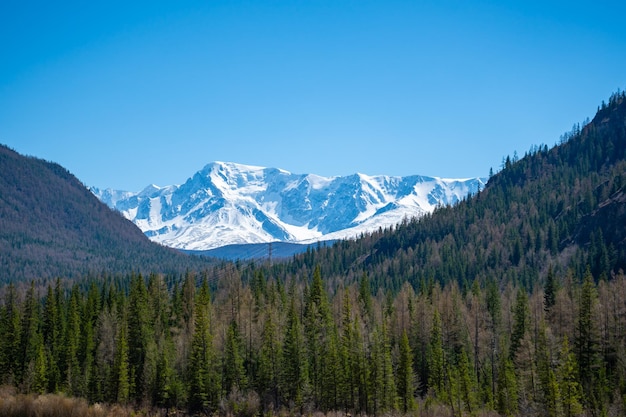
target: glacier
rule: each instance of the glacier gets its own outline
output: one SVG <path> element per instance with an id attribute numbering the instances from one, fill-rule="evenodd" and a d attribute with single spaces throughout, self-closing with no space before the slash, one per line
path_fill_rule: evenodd
<path id="1" fill-rule="evenodd" d="M 133 192 L 91 187 L 91 192 L 104 203 L 135 223 L 151 240 L 170 247 L 187 250 L 207 250 L 227 245 L 253 243 L 281 242 L 304 243 L 357 237 L 361 234 L 395 225 L 407 218 L 418 217 L 431 212 L 438 206 L 453 205 L 484 188 L 486 178 L 449 179 L 417 175 L 402 177 L 394 176 L 355 174 L 346 176 L 324 177 L 313 174 L 294 174 L 285 170 L 225 162 L 212 162 L 196 173 L 183 184 L 160 187 L 153 184 L 138 192 Z"/>

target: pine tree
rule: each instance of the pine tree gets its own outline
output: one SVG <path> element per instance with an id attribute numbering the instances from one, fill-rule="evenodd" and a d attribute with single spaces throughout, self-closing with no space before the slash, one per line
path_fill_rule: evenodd
<path id="1" fill-rule="evenodd" d="M 359 300 L 361 303 L 365 318 L 371 319 L 373 312 L 371 290 L 371 285 L 366 273 L 363 273 L 359 285 Z"/>
<path id="2" fill-rule="evenodd" d="M 339 352 L 338 330 L 329 315 L 329 320 L 324 326 L 324 337 L 321 345 L 322 349 L 321 359 L 321 389 L 320 402 L 323 410 L 334 410 L 338 409 L 340 399 L 341 383 L 341 376 L 340 378 L 341 366 Z"/>
<path id="3" fill-rule="evenodd" d="M 538 399 L 549 417 L 560 417 L 562 413 L 560 390 L 556 376 L 552 366 L 551 354 L 547 339 L 545 323 L 542 322 L 539 327 L 537 338 L 537 371 L 539 379 L 541 397 Z"/>
<path id="4" fill-rule="evenodd" d="M 439 313 L 436 309 L 433 315 L 433 322 L 430 337 L 428 361 L 429 377 L 428 383 L 429 389 L 432 389 L 435 395 L 440 398 L 445 395 L 444 387 L 445 389 L 444 370 L 444 354 L 442 336 L 441 321 Z"/>
<path id="5" fill-rule="evenodd" d="M 284 386 L 283 390 L 287 403 L 292 403 L 301 410 L 305 400 L 308 383 L 308 374 L 307 359 L 305 343 L 303 332 L 298 313 L 296 310 L 294 297 L 292 297 L 287 316 L 287 324 L 282 356 L 284 361 L 283 372 L 282 378 Z"/>
<path id="6" fill-rule="evenodd" d="M 127 326 L 125 322 L 121 322 L 120 325 L 117 338 L 115 360 L 114 368 L 115 388 L 116 396 L 115 401 L 123 404 L 129 401 L 130 395 L 129 349 L 128 345 Z"/>
<path id="7" fill-rule="evenodd" d="M 341 372 L 340 371 L 341 383 L 341 389 L 339 394 L 343 401 L 342 407 L 347 410 L 352 410 L 356 407 L 358 400 L 360 381 L 360 371 L 359 367 L 360 363 L 359 348 L 358 342 L 356 339 L 355 328 L 353 322 L 351 305 L 349 291 L 344 291 L 342 309 L 342 328 L 340 344 Z"/>
<path id="8" fill-rule="evenodd" d="M 494 280 L 490 280 L 487 285 L 486 298 L 486 305 L 491 321 L 491 326 L 490 356 L 489 361 L 491 369 L 491 374 L 492 390 L 491 394 L 494 399 L 496 398 L 496 389 L 499 348 L 499 334 L 502 320 L 501 299 L 497 284 Z"/>
<path id="9" fill-rule="evenodd" d="M 477 402 L 478 402 L 477 396 L 478 386 L 473 373 L 466 351 L 463 350 L 459 358 L 458 368 L 459 370 L 459 386 L 460 396 L 466 411 L 471 415 L 475 413 L 478 408 Z"/>
<path id="10" fill-rule="evenodd" d="M 367 412 L 368 408 L 368 393 L 369 367 L 367 362 L 365 341 L 359 328 L 359 324 L 356 319 L 353 323 L 352 338 L 352 346 L 350 352 L 352 358 L 351 362 L 352 366 L 354 383 L 356 388 L 356 394 L 357 402 L 356 406 L 358 410 Z M 390 387 L 390 398 L 387 402 L 389 409 L 393 407 L 395 396 L 395 387 Z M 389 372 L 391 376 L 393 371 L 390 355 L 389 358 Z M 393 377 L 389 378 L 390 383 L 393 383 Z"/>
<path id="11" fill-rule="evenodd" d="M 95 354 L 96 354 L 95 333 L 99 313 L 100 297 L 100 293 L 94 282 L 92 282 L 87 293 L 87 299 L 84 305 L 82 316 L 81 335 L 78 355 L 81 368 L 83 383 L 83 391 L 81 396 L 91 398 L 97 397 L 98 393 L 97 381 L 98 379 L 97 372 L 94 368 Z"/>
<path id="12" fill-rule="evenodd" d="M 514 318 L 513 331 L 511 335 L 511 338 L 509 354 L 509 358 L 513 360 L 514 359 L 519 348 L 522 340 L 529 327 L 530 317 L 530 312 L 528 304 L 528 297 L 525 290 L 520 288 L 517 293 L 513 314 Z"/>
<path id="13" fill-rule="evenodd" d="M 546 279 L 544 287 L 544 311 L 549 312 L 556 303 L 556 284 L 553 270 L 552 265 L 550 265 Z"/>
<path id="14" fill-rule="evenodd" d="M 566 335 L 563 340 L 560 355 L 560 363 L 557 375 L 561 395 L 562 407 L 565 417 L 572 417 L 581 414 L 583 410 L 582 405 L 582 388 L 579 382 L 578 375 L 578 366 L 575 355 L 571 350 L 569 346 L 569 342 Z"/>
<path id="15" fill-rule="evenodd" d="M 396 409 L 397 405 L 397 389 L 394 377 L 393 364 L 391 354 L 392 349 L 388 333 L 386 321 L 384 319 L 381 324 L 375 327 L 372 337 L 372 342 L 370 351 L 370 366 L 368 392 L 369 405 L 367 411 L 375 414 Z"/>
<path id="16" fill-rule="evenodd" d="M 576 327 L 576 342 L 575 344 L 580 376 L 581 381 L 586 402 L 589 407 L 599 407 L 602 400 L 600 397 L 602 395 L 601 391 L 604 387 L 600 371 L 601 365 L 601 360 L 599 350 L 599 336 L 598 329 L 594 322 L 594 315 L 596 311 L 597 299 L 597 291 L 589 267 L 585 274 L 584 281 L 581 290 L 578 319 Z"/>
<path id="17" fill-rule="evenodd" d="M 259 368 L 260 392 L 272 399 L 274 409 L 278 409 L 281 393 L 279 381 L 280 375 L 280 365 L 282 362 L 282 347 L 279 338 L 275 315 L 275 311 L 269 311 L 264 326 L 262 334 L 262 344 L 259 359 Z"/>
<path id="18" fill-rule="evenodd" d="M 25 298 L 21 323 L 19 354 L 18 360 L 21 366 L 18 370 L 18 380 L 22 380 L 26 376 L 27 370 L 32 361 L 34 362 L 39 353 L 39 345 L 42 343 L 40 329 L 39 304 L 35 292 L 34 280 L 31 284 Z"/>
<path id="19" fill-rule="evenodd" d="M 413 367 L 413 357 L 406 331 L 404 331 L 400 340 L 399 352 L 399 356 L 397 384 L 399 399 L 400 397 L 401 410 L 405 413 L 412 411 L 415 407 L 415 401 L 414 397 L 415 391 L 415 379 Z"/>
<path id="20" fill-rule="evenodd" d="M 314 269 L 313 278 L 309 292 L 305 310 L 305 330 L 309 355 L 309 373 L 314 397 L 319 406 L 325 410 L 334 408 L 337 400 L 337 385 L 334 380 L 339 377 L 337 335 L 331 314 L 326 292 L 323 286 L 320 267 L 318 266 Z"/>
<path id="21" fill-rule="evenodd" d="M 60 372 L 58 367 L 60 354 L 61 335 L 59 323 L 61 319 L 57 306 L 57 302 L 53 288 L 49 285 L 47 288 L 47 294 L 44 301 L 43 319 L 42 328 L 43 341 L 47 349 L 48 362 L 46 378 L 48 382 L 47 390 L 50 392 L 56 392 L 60 383 Z"/>
<path id="22" fill-rule="evenodd" d="M 247 386 L 247 380 L 244 368 L 241 336 L 237 324 L 236 320 L 232 320 L 228 327 L 225 341 L 224 364 L 222 375 L 223 381 L 222 385 L 225 396 L 234 390 L 243 391 Z"/>
<path id="23" fill-rule="evenodd" d="M 214 409 L 217 405 L 217 402 L 221 388 L 220 383 L 215 372 L 215 356 L 213 346 L 213 337 L 210 330 L 210 299 L 207 280 L 204 279 L 200 290 L 198 294 L 194 311 L 194 330 L 188 367 L 189 407 L 191 411 L 198 411 Z"/>
<path id="24" fill-rule="evenodd" d="M 497 408 L 498 412 L 504 415 L 511 416 L 516 414 L 518 406 L 518 389 L 516 377 L 512 360 L 503 355 L 500 360 L 497 389 Z"/>
<path id="25" fill-rule="evenodd" d="M 80 395 L 84 387 L 83 385 L 84 381 L 82 375 L 78 356 L 81 333 L 81 307 L 80 290 L 76 284 L 71 291 L 68 305 L 66 330 L 64 340 L 64 354 L 66 375 L 65 386 L 71 395 Z"/>
<path id="26" fill-rule="evenodd" d="M 42 394 L 47 391 L 48 383 L 47 377 L 48 373 L 47 369 L 48 365 L 48 358 L 45 347 L 44 347 L 42 338 L 39 334 L 37 337 L 37 350 L 36 357 L 31 360 L 33 376 L 33 380 L 31 390 L 36 393 Z"/>
<path id="27" fill-rule="evenodd" d="M 150 321 L 150 314 L 148 306 L 148 297 L 147 290 L 144 279 L 141 275 L 134 275 L 131 279 L 131 287 L 128 299 L 128 335 L 129 355 L 131 386 L 131 398 L 138 401 L 142 399 L 147 393 L 148 383 L 146 376 L 145 370 L 147 363 L 149 346 L 154 340 L 153 330 Z"/>
<path id="28" fill-rule="evenodd" d="M 0 328 L 2 335 L 0 339 L 0 379 L 5 383 L 15 383 L 18 372 L 21 365 L 19 358 L 20 344 L 21 336 L 20 313 L 18 309 L 14 285 L 11 282 L 6 290 L 4 308 L 1 310 L 2 314 Z"/>

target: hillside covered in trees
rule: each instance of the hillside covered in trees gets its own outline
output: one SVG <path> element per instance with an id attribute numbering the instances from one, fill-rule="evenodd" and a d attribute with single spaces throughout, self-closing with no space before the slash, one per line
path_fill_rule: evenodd
<path id="1" fill-rule="evenodd" d="M 184 255 L 178 252 L 153 243 L 131 222 L 111 210 L 94 196 L 71 174 L 59 165 L 35 158 L 23 156 L 0 144 L 0 284 L 18 280 L 45 279 L 60 277 L 74 278 L 104 271 L 109 274 L 124 273 L 130 271 L 171 272 L 183 272 L 189 268 L 199 269 L 207 265 L 207 261 Z"/>
<path id="2" fill-rule="evenodd" d="M 24 392 L 59 392 L 101 403 L 120 403 L 147 410 L 153 407 L 194 414 L 216 413 L 250 416 L 262 413 L 305 414 L 331 411 L 377 415 L 390 412 L 426 416 L 500 415 L 533 416 L 626 415 L 626 304 L 624 191 L 626 171 L 626 94 L 618 93 L 601 106 L 591 122 L 568 133 L 557 147 L 538 146 L 522 157 L 505 158 L 501 171 L 492 176 L 485 189 L 455 206 L 438 208 L 433 214 L 358 239 L 312 249 L 285 262 L 225 263 L 179 273 L 96 275 L 77 280 L 67 288 L 60 279 L 44 288 L 34 283 L 26 291 L 6 284 L 0 310 L 0 381 Z"/>
<path id="3" fill-rule="evenodd" d="M 321 264 L 323 275 L 333 282 L 353 282 L 366 272 L 375 286 L 397 291 L 407 281 L 417 290 L 430 286 L 436 282 L 443 284 L 455 281 L 466 291 L 476 279 L 483 286 L 490 280 L 496 280 L 502 287 L 509 282 L 519 284 L 530 290 L 546 276 L 550 264 L 559 273 L 564 274 L 571 268 L 581 277 L 588 265 L 596 279 L 605 279 L 626 266 L 626 106 L 625 93 L 613 94 L 608 104 L 604 102 L 591 122 L 582 127 L 577 125 L 561 138 L 561 144 L 552 148 L 537 145 L 521 159 L 516 156 L 505 158 L 501 171 L 492 176 L 483 192 L 452 207 L 441 207 L 431 214 L 367 236 L 355 241 L 343 241 L 331 249 L 324 248 L 309 253 L 275 269 L 274 273 L 295 273 L 304 267 L 308 269 Z"/>

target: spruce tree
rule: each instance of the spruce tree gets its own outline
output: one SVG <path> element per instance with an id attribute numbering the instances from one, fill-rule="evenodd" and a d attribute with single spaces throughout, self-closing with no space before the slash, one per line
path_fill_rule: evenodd
<path id="1" fill-rule="evenodd" d="M 368 406 L 367 411 L 375 414 L 396 409 L 397 405 L 397 390 L 393 368 L 393 363 L 391 353 L 392 349 L 385 319 L 380 324 L 376 326 L 372 335 L 372 340 L 370 352 L 370 365 L 368 391 Z"/>
<path id="2" fill-rule="evenodd" d="M 434 394 L 442 399 L 445 393 L 444 388 L 445 388 L 444 371 L 444 365 L 445 367 L 441 322 L 439 313 L 435 308 L 433 315 L 433 321 L 430 336 L 428 362 L 428 366 L 429 376 L 428 385 Z"/>
<path id="3" fill-rule="evenodd" d="M 48 386 L 48 358 L 46 350 L 43 344 L 43 340 L 41 336 L 37 334 L 37 348 L 36 357 L 31 360 L 32 368 L 32 384 L 31 391 L 40 394 L 46 393 Z"/>
<path id="4" fill-rule="evenodd" d="M 276 323 L 275 312 L 271 310 L 267 315 L 262 334 L 262 344 L 259 359 L 259 366 L 260 392 L 272 400 L 274 409 L 278 409 L 281 393 L 279 381 L 280 379 L 280 368 L 282 361 L 282 348 Z"/>
<path id="5" fill-rule="evenodd" d="M 596 311 L 597 301 L 597 292 L 593 278 L 589 268 L 587 268 L 581 290 L 579 306 L 579 311 L 576 329 L 576 342 L 575 344 L 580 376 L 582 384 L 586 405 L 591 408 L 595 408 L 599 407 L 602 400 L 602 391 L 604 387 L 604 382 L 602 379 L 601 366 L 602 366 L 599 349 L 599 337 L 598 328 L 595 324 L 594 317 Z"/>
<path id="6" fill-rule="evenodd" d="M 522 340 L 529 327 L 530 319 L 530 312 L 528 304 L 528 297 L 526 292 L 523 288 L 519 288 L 517 294 L 513 314 L 514 321 L 510 344 L 509 357 L 512 361 L 514 359 L 519 348 Z"/>
<path id="7" fill-rule="evenodd" d="M 556 303 L 556 284 L 553 269 L 551 264 L 549 268 L 544 287 L 544 311 L 549 312 Z"/>
<path id="8" fill-rule="evenodd" d="M 583 410 L 582 404 L 583 398 L 582 388 L 579 381 L 578 372 L 578 366 L 575 355 L 570 348 L 567 336 L 563 339 L 560 355 L 560 364 L 558 368 L 557 375 L 558 382 L 561 395 L 562 407 L 565 417 L 573 417 L 581 414 Z"/>
<path id="9" fill-rule="evenodd" d="M 115 365 L 115 372 L 117 387 L 116 402 L 125 403 L 129 400 L 130 394 L 129 350 L 128 346 L 127 327 L 125 323 L 120 326 L 117 344 L 116 358 Z"/>
<path id="10" fill-rule="evenodd" d="M 4 306 L 1 311 L 2 313 L 0 328 L 2 335 L 0 339 L 0 377 L 3 383 L 15 383 L 18 372 L 21 365 L 19 358 L 20 344 L 21 336 L 20 313 L 18 307 L 14 284 L 10 283 L 5 293 L 5 301 Z"/>
<path id="11" fill-rule="evenodd" d="M 22 317 L 21 322 L 20 341 L 18 361 L 22 364 L 18 370 L 18 380 L 22 380 L 26 375 L 29 365 L 39 356 L 39 346 L 42 342 L 41 337 L 39 310 L 39 303 L 35 291 L 34 281 L 33 280 L 27 292 L 24 302 Z"/>
<path id="12" fill-rule="evenodd" d="M 142 399 L 147 393 L 147 389 L 149 385 L 146 377 L 145 368 L 149 350 L 149 346 L 154 339 L 149 310 L 147 290 L 144 279 L 141 274 L 132 276 L 131 283 L 131 287 L 128 299 L 128 333 L 129 355 L 131 386 L 131 398 L 138 401 Z"/>
<path id="13" fill-rule="evenodd" d="M 207 411 L 216 408 L 221 387 L 215 371 L 215 355 L 213 347 L 213 337 L 210 328 L 210 297 L 207 282 L 205 278 L 198 294 L 194 311 L 194 330 L 188 367 L 189 407 L 191 411 Z"/>
<path id="14" fill-rule="evenodd" d="M 42 330 L 43 342 L 47 349 L 48 362 L 46 379 L 48 383 L 47 390 L 50 392 L 57 392 L 60 382 L 60 372 L 58 367 L 59 361 L 61 340 L 60 328 L 59 323 L 61 319 L 57 306 L 56 298 L 52 286 L 48 285 L 47 292 L 44 302 Z"/>
<path id="15" fill-rule="evenodd" d="M 517 381 L 512 360 L 503 355 L 500 359 L 497 389 L 497 409 L 499 413 L 507 416 L 511 416 L 516 414 L 518 406 L 518 390 Z"/>
<path id="16" fill-rule="evenodd" d="M 298 312 L 296 310 L 294 297 L 292 296 L 290 306 L 287 315 L 287 322 L 285 338 L 283 346 L 283 358 L 284 364 L 282 368 L 283 391 L 285 395 L 287 403 L 293 403 L 301 412 L 307 395 L 308 379 L 307 355 L 303 331 Z"/>
<path id="17" fill-rule="evenodd" d="M 539 326 L 537 337 L 537 370 L 540 388 L 540 396 L 539 400 L 548 417 L 560 417 L 562 413 L 562 407 L 560 389 L 555 373 L 552 367 L 552 362 L 551 353 L 547 338 L 546 330 L 546 326 L 543 321 Z"/>
<path id="18" fill-rule="evenodd" d="M 222 375 L 223 381 L 223 394 L 228 395 L 232 390 L 243 391 L 247 386 L 247 380 L 244 368 L 244 358 L 242 350 L 243 348 L 240 333 L 238 329 L 237 322 L 233 319 L 227 329 L 224 351 L 224 363 Z"/>
<path id="19" fill-rule="evenodd" d="M 467 354 L 465 350 L 463 350 L 459 358 L 458 368 L 459 370 L 459 386 L 460 396 L 466 411 L 471 415 L 475 413 L 478 408 L 477 404 L 478 400 L 477 396 L 478 386 Z"/>
<path id="20" fill-rule="evenodd" d="M 68 305 L 67 316 L 67 322 L 64 340 L 64 350 L 65 378 L 65 386 L 70 394 L 79 396 L 84 388 L 84 381 L 80 366 L 78 355 L 81 335 L 81 307 L 80 290 L 77 285 L 74 285 L 71 291 Z"/>
<path id="21" fill-rule="evenodd" d="M 399 353 L 399 359 L 397 375 L 397 387 L 402 411 L 406 413 L 413 410 L 415 406 L 415 401 L 414 397 L 415 391 L 415 379 L 413 367 L 413 357 L 406 331 L 404 331 L 400 340 Z"/>

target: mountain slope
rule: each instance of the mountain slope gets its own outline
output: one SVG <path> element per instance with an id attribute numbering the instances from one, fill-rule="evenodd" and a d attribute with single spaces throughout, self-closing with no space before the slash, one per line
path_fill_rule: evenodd
<path id="1" fill-rule="evenodd" d="M 608 105 L 603 105 L 590 123 L 567 134 L 560 145 L 550 148 L 543 146 L 535 147 L 522 158 L 507 158 L 503 169 L 489 180 L 484 190 L 454 206 L 437 208 L 434 212 L 383 231 L 371 233 L 356 241 L 343 241 L 330 248 L 324 248 L 299 256 L 279 269 L 292 276 L 320 265 L 324 276 L 331 282 L 350 282 L 367 273 L 374 288 L 398 289 L 407 281 L 417 290 L 431 288 L 434 283 L 457 282 L 466 289 L 476 280 L 480 283 L 495 281 L 504 286 L 508 282 L 515 282 L 531 288 L 545 276 L 550 265 L 560 275 L 572 270 L 574 276 L 582 277 L 588 267 L 596 279 L 607 278 L 626 266 L 626 93 L 612 95 Z"/>
<path id="2" fill-rule="evenodd" d="M 408 217 L 420 216 L 433 210 L 436 206 L 454 204 L 483 187 L 483 180 L 479 178 L 456 180 L 419 176 L 402 177 L 355 175 L 329 178 L 312 175 L 297 175 L 280 169 L 249 166 L 231 163 L 214 162 L 205 166 L 182 185 L 162 188 L 152 185 L 138 193 L 108 190 L 91 189 L 99 198 L 139 226 L 149 238 L 168 246 L 184 249 L 204 250 L 231 244 L 258 243 L 274 241 L 295 242 L 306 242 L 354 237 L 364 232 L 395 224 Z"/>
<path id="3" fill-rule="evenodd" d="M 202 261 L 150 242 L 136 226 L 100 202 L 72 175 L 59 165 L 30 157 L 25 157 L 0 144 L 0 282 L 36 278 L 73 277 L 90 272 L 126 273 L 130 271 L 148 271 L 152 272 L 183 271 L 189 267 L 207 265 Z"/>

